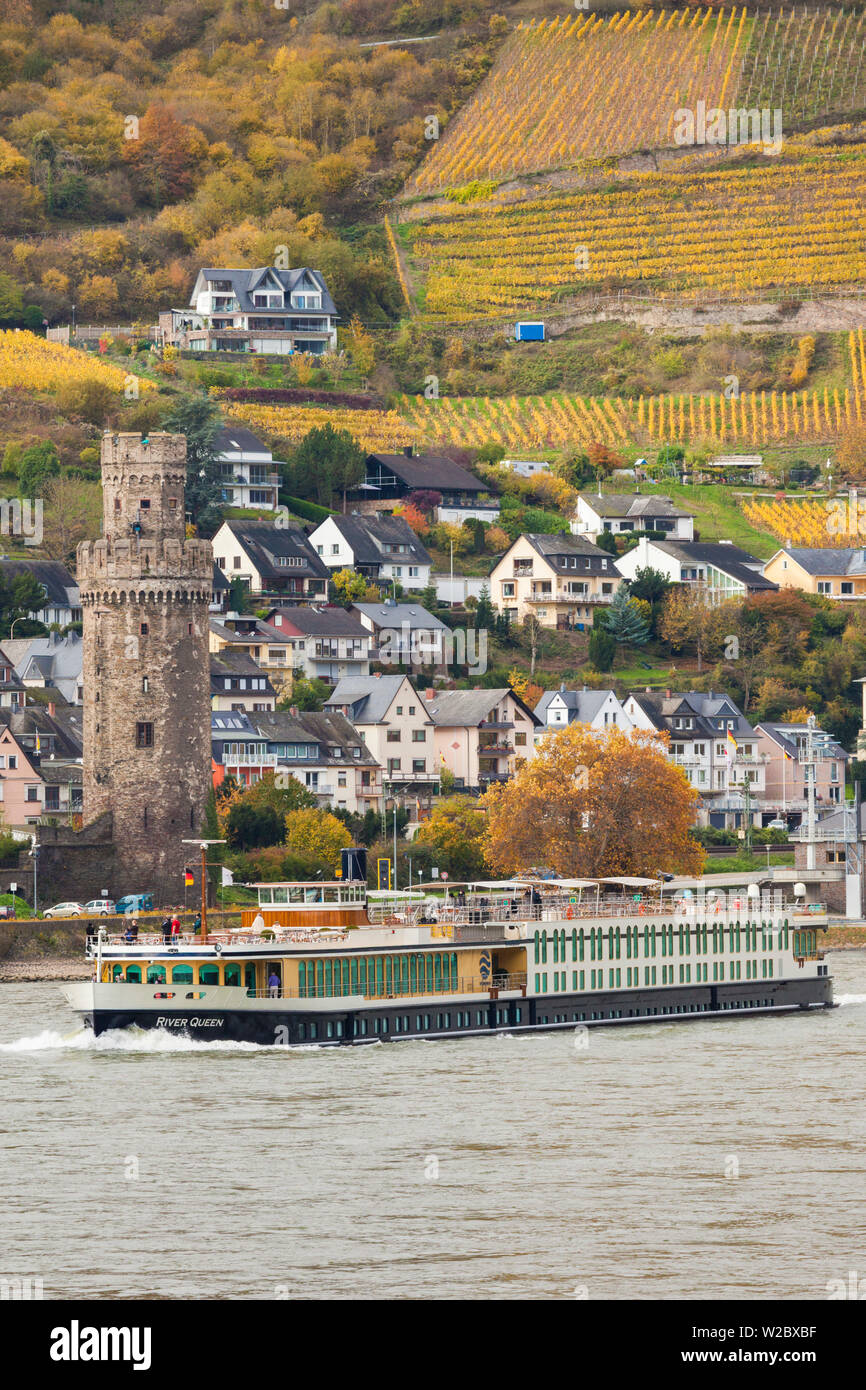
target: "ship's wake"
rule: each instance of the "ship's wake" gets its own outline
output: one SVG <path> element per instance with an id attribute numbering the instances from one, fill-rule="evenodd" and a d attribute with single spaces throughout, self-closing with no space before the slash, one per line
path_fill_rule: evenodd
<path id="1" fill-rule="evenodd" d="M 199 1041 L 181 1033 L 160 1029 L 129 1028 L 109 1030 L 96 1037 L 90 1028 L 64 1034 L 55 1030 L 47 1029 L 36 1035 L 0 1045 L 0 1053 L 34 1053 L 52 1051 L 79 1051 L 139 1053 L 146 1054 L 159 1053 L 212 1052 L 233 1053 L 274 1051 L 318 1051 L 315 1044 L 293 1047 L 282 1044 L 260 1044 L 249 1042 L 226 1040 Z"/>
<path id="2" fill-rule="evenodd" d="M 866 994 L 841 994 L 833 1000 L 838 1006 L 854 1005 L 859 1005 L 866 1004 Z"/>

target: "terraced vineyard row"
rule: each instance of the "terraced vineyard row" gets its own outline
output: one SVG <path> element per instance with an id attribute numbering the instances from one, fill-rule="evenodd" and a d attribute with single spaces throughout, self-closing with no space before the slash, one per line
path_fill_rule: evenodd
<path id="1" fill-rule="evenodd" d="M 843 524 L 839 525 L 840 505 L 833 501 L 808 500 L 799 501 L 758 499 L 743 502 L 742 510 L 747 520 L 758 530 L 772 534 L 783 544 L 790 542 L 793 546 L 827 548 L 845 547 L 853 544 L 850 530 Z"/>
<path id="2" fill-rule="evenodd" d="M 575 163 L 578 158 L 670 144 L 674 110 L 704 99 L 711 106 L 723 103 L 730 85 L 731 69 L 742 34 L 745 12 L 702 10 L 644 11 L 601 17 L 593 15 L 521 25 L 507 40 L 493 69 L 476 96 L 460 112 L 406 188 L 411 193 L 433 191 L 476 178 L 498 177 Z"/>
<path id="3" fill-rule="evenodd" d="M 453 321 L 552 305 L 587 289 L 612 285 L 649 286 L 662 293 L 714 288 L 733 294 L 769 287 L 845 285 L 866 279 L 866 245 L 863 234 L 863 209 L 866 204 L 866 144 L 839 149 L 818 149 L 799 162 L 768 159 L 758 168 L 631 176 L 626 187 L 491 206 L 467 206 L 408 225 L 414 259 L 427 270 L 425 304 L 426 313 Z"/>
<path id="4" fill-rule="evenodd" d="M 675 142 L 675 111 L 704 102 L 707 109 L 780 108 L 786 137 L 794 124 L 827 112 L 839 116 L 866 108 L 866 14 L 841 10 L 794 8 L 750 17 L 744 9 L 626 10 L 610 17 L 587 15 L 522 24 L 509 36 L 485 81 L 440 137 L 406 187 L 407 194 L 432 193 L 476 179 L 502 178 L 573 165 L 583 158 L 616 155 L 644 149 L 671 147 Z"/>
<path id="5" fill-rule="evenodd" d="M 866 338 L 862 329 L 848 334 L 851 385 L 843 389 L 744 393 L 738 398 L 715 395 L 670 395 L 633 399 L 610 397 L 596 399 L 562 394 L 532 397 L 482 398 L 402 396 L 394 410 L 383 412 L 314 406 L 273 406 L 228 403 L 228 416 L 287 441 L 299 441 L 312 426 L 328 421 L 350 431 L 369 451 L 398 450 L 410 442 L 429 447 L 478 447 L 494 441 L 513 451 L 538 454 L 565 447 L 585 448 L 599 442 L 615 448 L 666 442 L 765 445 L 771 442 L 830 442 L 850 426 L 866 420 Z"/>

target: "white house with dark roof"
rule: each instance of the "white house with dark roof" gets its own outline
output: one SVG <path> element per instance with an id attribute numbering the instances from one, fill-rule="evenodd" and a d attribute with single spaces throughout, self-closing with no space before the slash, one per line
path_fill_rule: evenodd
<path id="1" fill-rule="evenodd" d="M 508 781 L 521 764 L 535 756 L 535 733 L 541 724 L 540 718 L 509 687 L 468 690 L 440 691 L 428 689 L 425 696 L 426 705 L 434 725 L 433 747 L 435 759 L 454 775 L 457 789 L 484 791 L 491 783 Z"/>
<path id="2" fill-rule="evenodd" d="M 584 630 L 592 627 L 594 611 L 601 605 L 609 605 L 622 581 L 612 556 L 587 539 L 566 533 L 553 534 L 524 534 L 517 538 L 493 567 L 490 578 L 491 603 L 520 623 L 531 612 L 544 627 Z"/>
<path id="3" fill-rule="evenodd" d="M 254 509 L 272 510 L 277 506 L 279 481 L 278 462 L 274 462 L 271 449 L 246 428 L 231 423 L 216 433 L 213 444 L 213 449 L 218 460 L 223 502 L 229 506 Z"/>
<path id="4" fill-rule="evenodd" d="M 330 516 L 309 535 L 310 543 L 330 570 L 354 569 L 371 580 L 389 583 L 394 579 L 405 589 L 423 589 L 429 585 L 432 565 L 431 557 L 413 530 L 402 517 L 392 515 L 370 516 L 353 514 Z"/>
<path id="5" fill-rule="evenodd" d="M 647 689 L 642 692 L 631 692 L 622 705 L 634 728 L 665 733 L 669 736 L 668 757 L 684 774 L 700 795 L 699 821 L 720 827 L 744 825 L 746 799 L 743 787 L 748 782 L 752 822 L 761 825 L 761 802 L 765 794 L 766 757 L 762 757 L 756 732 L 731 698 L 723 692 L 661 691 Z"/>
<path id="6" fill-rule="evenodd" d="M 14 663 L 15 672 L 25 687 L 56 690 L 61 698 L 69 704 L 81 705 L 83 701 L 82 668 L 83 638 L 74 631 L 62 635 L 52 631 L 47 636 L 23 638 L 5 642 L 0 657 L 4 655 Z M 4 669 L 0 659 L 0 672 Z"/>
<path id="7" fill-rule="evenodd" d="M 308 713 L 293 709 L 249 716 L 256 732 L 267 740 L 267 754 L 275 756 L 277 773 L 287 771 L 324 805 L 359 814 L 380 810 L 382 795 L 381 767 L 368 748 L 360 731 L 341 713 L 331 710 L 321 713 Z"/>
<path id="8" fill-rule="evenodd" d="M 372 635 L 356 616 L 339 607 L 312 605 L 275 608 L 267 614 L 266 627 L 279 633 L 287 644 L 287 659 L 293 672 L 300 669 L 306 678 L 318 678 L 333 684 L 347 677 L 368 676 Z"/>
<path id="9" fill-rule="evenodd" d="M 648 531 L 663 531 L 670 539 L 692 541 L 694 532 L 694 515 L 674 505 L 670 498 L 662 495 L 625 494 L 605 493 L 599 496 L 581 492 L 578 497 L 576 512 L 571 522 L 572 533 L 594 540 L 604 531 L 616 535 L 626 535 Z"/>
<path id="10" fill-rule="evenodd" d="M 224 521 L 212 540 L 214 560 L 229 581 L 240 580 L 252 593 L 272 593 L 286 596 L 292 602 L 326 600 L 327 593 L 328 570 L 299 527 L 278 526 L 279 514 L 273 523 L 242 521 Z"/>
<path id="11" fill-rule="evenodd" d="M 308 267 L 282 270 L 272 266 L 250 269 L 205 267 L 199 270 L 189 302 L 189 312 L 172 311 L 160 316 L 160 328 L 178 345 L 193 351 L 226 351 L 285 355 L 297 352 L 319 355 L 336 349 L 338 312 L 320 272 Z"/>
<path id="12" fill-rule="evenodd" d="M 441 499 L 437 509 L 437 520 L 460 523 L 473 517 L 491 523 L 499 519 L 499 500 L 490 494 L 488 486 L 466 469 L 444 457 L 429 453 L 415 454 L 411 445 L 400 454 L 375 453 L 367 456 L 365 481 L 347 494 L 363 511 L 389 511 L 406 500 L 413 491 L 429 491 L 440 493 Z"/>
<path id="13" fill-rule="evenodd" d="M 536 742 L 551 729 L 563 728 L 572 723 L 582 723 L 600 731 L 614 726 L 625 732 L 630 732 L 633 726 L 614 690 L 592 690 L 585 687 L 581 690 L 568 690 L 563 683 L 558 690 L 544 692 L 536 704 L 534 711 L 541 721 L 541 727 L 536 730 Z"/>
<path id="14" fill-rule="evenodd" d="M 56 561 L 0 559 L 0 574 L 7 583 L 20 574 L 26 573 L 42 584 L 45 593 L 44 606 L 32 614 L 34 619 L 48 626 L 56 625 L 62 628 L 82 620 L 82 612 L 78 585 L 66 566 Z"/>
<path id="15" fill-rule="evenodd" d="M 362 602 L 353 604 L 351 610 L 359 619 L 363 627 L 372 634 L 370 659 L 384 664 L 405 665 L 420 667 L 442 666 L 450 661 L 450 630 L 447 625 L 420 606 L 386 600 L 382 605 Z"/>
<path id="16" fill-rule="evenodd" d="M 756 593 L 777 591 L 779 586 L 763 574 L 764 562 L 731 543 L 675 542 L 652 540 L 642 537 L 634 548 L 616 560 L 616 568 L 625 579 L 634 579 L 639 569 L 649 568 L 659 571 L 673 582 L 700 586 L 707 604 L 714 605 L 729 599 L 745 599 Z"/>

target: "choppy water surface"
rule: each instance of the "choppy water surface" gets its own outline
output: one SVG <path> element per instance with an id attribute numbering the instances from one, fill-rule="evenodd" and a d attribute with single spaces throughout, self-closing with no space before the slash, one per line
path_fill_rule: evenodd
<path id="1" fill-rule="evenodd" d="M 594 1030 L 584 1051 L 571 1033 L 446 1042 L 418 1041 L 335 1051 L 195 1043 L 167 1035 L 118 1033 L 95 1040 L 79 1030 L 56 985 L 0 985 L 0 1209 L 3 1213 L 2 1273 L 43 1277 L 46 1297 L 291 1298 L 407 1297 L 412 1298 L 827 1298 L 827 1280 L 865 1272 L 866 1143 L 863 1095 L 866 1051 L 866 950 L 829 955 L 841 1007 L 825 1014 Z"/>

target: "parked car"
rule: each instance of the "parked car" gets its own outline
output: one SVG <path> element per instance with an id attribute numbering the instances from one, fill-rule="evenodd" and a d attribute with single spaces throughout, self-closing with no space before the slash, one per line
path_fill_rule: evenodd
<path id="1" fill-rule="evenodd" d="M 83 910 L 85 915 L 114 915 L 117 910 L 116 905 L 112 900 L 100 898 L 91 900 L 85 904 Z"/>
<path id="2" fill-rule="evenodd" d="M 118 900 L 115 906 L 115 913 L 120 914 L 126 914 L 134 912 L 141 912 L 153 910 L 153 894 L 148 893 L 144 894 L 133 894 L 127 895 Z"/>
<path id="3" fill-rule="evenodd" d="M 6 904 L 4 905 L 0 905 L 0 919 L 9 919 L 14 917 L 14 907 L 10 904 Z"/>
<path id="4" fill-rule="evenodd" d="M 788 825 L 786 821 L 777 817 L 769 822 L 764 828 L 766 829 L 781 830 L 788 830 Z"/>
<path id="5" fill-rule="evenodd" d="M 52 907 L 46 910 L 43 915 L 47 918 L 79 916 L 83 914 L 84 910 L 83 906 L 79 903 L 75 902 L 63 902 Z"/>

